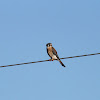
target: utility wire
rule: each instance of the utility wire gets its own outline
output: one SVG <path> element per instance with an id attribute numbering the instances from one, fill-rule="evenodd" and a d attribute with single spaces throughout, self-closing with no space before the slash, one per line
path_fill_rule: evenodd
<path id="1" fill-rule="evenodd" d="M 0 66 L 0 67 L 4 67 L 15 66 L 28 64 L 36 63 L 49 61 L 51 60 L 43 60 L 41 61 L 29 62 L 25 63 L 15 64 L 10 65 Z M 93 54 L 89 54 L 76 56 L 67 57 L 61 58 L 59 59 L 66 59 L 75 58 L 88 56 L 99 55 L 100 53 L 95 53 Z"/>

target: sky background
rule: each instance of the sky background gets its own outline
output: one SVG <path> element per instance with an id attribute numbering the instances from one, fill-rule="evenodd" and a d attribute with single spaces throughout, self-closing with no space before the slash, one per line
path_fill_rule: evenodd
<path id="1" fill-rule="evenodd" d="M 3 65 L 13 64 L 25 62 L 44 60 L 49 59 L 46 50 L 46 44 L 51 42 L 58 53 L 59 57 L 65 57 L 79 55 L 83 54 L 96 53 L 100 52 L 100 0 L 1 0 L 0 3 L 0 66 Z M 58 61 L 38 63 L 19 66 L 14 66 L 10 67 L 0 68 L 0 100 L 100 100 L 100 55 L 85 57 L 81 58 L 69 59 L 61 60 L 66 65 L 66 69 L 60 65 Z"/>

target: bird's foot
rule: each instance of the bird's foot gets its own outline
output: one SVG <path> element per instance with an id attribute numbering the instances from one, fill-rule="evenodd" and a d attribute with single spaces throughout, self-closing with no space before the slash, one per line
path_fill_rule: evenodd
<path id="1" fill-rule="evenodd" d="M 53 61 L 55 59 L 49 59 L 49 61 Z"/>
<path id="2" fill-rule="evenodd" d="M 48 60 L 51 61 L 51 59 Z"/>

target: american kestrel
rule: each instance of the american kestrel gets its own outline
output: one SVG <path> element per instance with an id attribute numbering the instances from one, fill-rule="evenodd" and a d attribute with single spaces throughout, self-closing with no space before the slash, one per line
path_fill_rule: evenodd
<path id="1" fill-rule="evenodd" d="M 46 43 L 47 51 L 48 55 L 52 58 L 50 60 L 54 61 L 52 60 L 57 59 L 64 68 L 65 66 L 60 59 L 58 55 L 56 50 L 55 50 L 53 46 L 52 48 L 52 43 L 48 43 L 47 45 Z"/>

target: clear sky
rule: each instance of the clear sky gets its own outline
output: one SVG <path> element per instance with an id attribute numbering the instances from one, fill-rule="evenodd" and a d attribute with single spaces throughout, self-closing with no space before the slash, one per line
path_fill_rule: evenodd
<path id="1" fill-rule="evenodd" d="M 91 53 L 95 53 L 100 52 L 100 0 L 1 0 L 0 3 L 0 65 L 14 64 L 18 63 L 34 61 L 50 59 L 46 51 L 46 43 L 51 42 L 55 48 L 58 52 L 59 57 L 65 57 L 78 55 Z M 96 55 L 98 56 L 94 56 L 79 58 L 61 60 L 66 66 L 66 68 L 62 67 L 58 61 L 48 62 L 39 63 L 19 66 L 15 66 L 3 68 L 0 68 L 0 100 L 100 100 L 100 55 Z"/>

